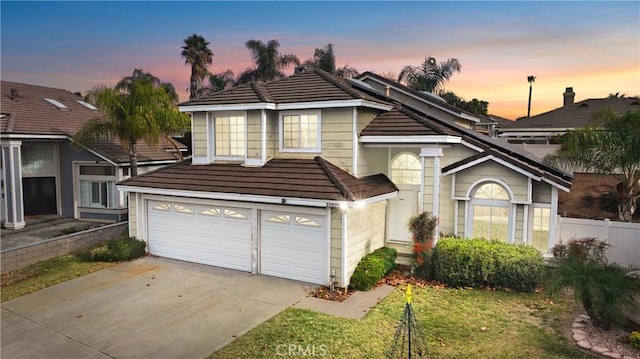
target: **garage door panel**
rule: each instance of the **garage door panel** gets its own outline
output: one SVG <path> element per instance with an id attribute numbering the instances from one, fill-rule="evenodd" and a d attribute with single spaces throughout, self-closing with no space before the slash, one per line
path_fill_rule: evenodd
<path id="1" fill-rule="evenodd" d="M 150 201 L 148 221 L 149 225 L 149 251 L 153 254 L 171 258 L 247 271 L 251 271 L 251 235 L 250 212 L 245 210 L 215 206 L 203 206 L 172 202 L 162 202 Z M 225 214 L 240 216 L 241 218 L 230 217 Z"/>
<path id="2" fill-rule="evenodd" d="M 325 217 L 283 212 L 263 211 L 261 223 L 261 252 L 260 259 L 261 273 L 319 284 L 326 284 L 327 249 L 326 222 Z"/>

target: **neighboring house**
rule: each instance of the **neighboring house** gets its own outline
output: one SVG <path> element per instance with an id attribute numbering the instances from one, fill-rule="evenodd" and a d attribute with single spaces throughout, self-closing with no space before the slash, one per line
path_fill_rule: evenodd
<path id="1" fill-rule="evenodd" d="M 595 99 L 589 99 L 574 103 L 575 93 L 572 87 L 567 87 L 563 96 L 563 106 L 535 116 L 518 120 L 507 126 L 499 128 L 499 137 L 511 143 L 516 144 L 540 158 L 542 158 L 547 154 L 555 152 L 560 146 L 555 142 L 554 137 L 564 134 L 568 131 L 587 125 L 592 121 L 595 113 L 603 108 L 609 108 L 620 114 L 640 109 L 640 99 L 636 97 L 614 97 Z"/>
<path id="2" fill-rule="evenodd" d="M 488 237 L 511 243 L 530 243 L 545 252 L 554 244 L 558 190 L 569 191 L 571 177 L 532 158 L 525 152 L 472 130 L 476 119 L 430 97 L 370 73 L 362 74 L 358 80 L 345 80 L 318 69 L 266 84 L 250 84 L 182 103 L 179 109 L 192 114 L 193 157 L 189 160 L 123 181 L 117 187 L 129 193 L 129 213 L 130 235 L 147 241 L 150 253 L 167 257 L 321 284 L 346 285 L 362 256 L 384 245 L 396 247 L 404 255 L 411 252 L 411 239 L 407 227 L 408 219 L 422 211 L 432 212 L 440 218 L 438 230 L 464 237 Z"/>
<path id="3" fill-rule="evenodd" d="M 127 219 L 127 201 L 125 195 L 116 190 L 115 183 L 129 177 L 128 152 L 122 148 L 117 140 L 101 142 L 80 151 L 70 147 L 73 135 L 88 120 L 100 116 L 100 112 L 92 105 L 83 101 L 81 97 L 65 90 L 13 82 L 1 81 L 0 121 L 2 197 L 1 201 L 2 224 L 9 229 L 19 229 L 25 226 L 25 216 L 55 214 L 73 218 L 109 221 L 119 221 Z M 144 172 L 177 161 L 175 149 L 166 141 L 162 141 L 155 149 L 142 143 L 138 146 L 140 171 Z M 169 147 L 174 153 L 167 152 Z"/>

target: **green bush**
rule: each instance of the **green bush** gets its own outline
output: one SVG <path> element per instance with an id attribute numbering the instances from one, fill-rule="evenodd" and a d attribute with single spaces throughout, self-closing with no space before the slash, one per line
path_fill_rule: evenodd
<path id="1" fill-rule="evenodd" d="M 395 268 L 395 261 L 397 254 L 397 249 L 386 247 L 382 247 L 369 254 L 365 255 L 358 264 L 350 280 L 350 286 L 357 290 L 365 291 L 369 290 L 381 279 L 388 273 Z"/>
<path id="2" fill-rule="evenodd" d="M 494 241 L 489 241 L 482 239 L 466 239 L 444 238 L 439 241 L 433 251 L 434 279 L 454 287 L 484 287 L 509 288 L 523 292 L 532 292 L 541 283 L 544 269 L 544 264 L 541 254 L 533 247 L 521 245 L 515 245 Z"/>
<path id="3" fill-rule="evenodd" d="M 629 339 L 632 346 L 637 349 L 640 349 L 640 331 L 634 331 L 629 335 Z"/>
<path id="4" fill-rule="evenodd" d="M 91 257 L 93 261 L 114 262 L 127 261 L 141 256 L 145 254 L 146 243 L 145 242 L 132 237 L 123 236 L 121 237 L 109 240 L 104 244 L 96 248 L 91 251 Z"/>

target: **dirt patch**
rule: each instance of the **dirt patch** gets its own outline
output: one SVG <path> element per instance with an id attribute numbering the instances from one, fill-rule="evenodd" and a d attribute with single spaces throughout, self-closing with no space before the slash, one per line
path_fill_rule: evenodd
<path id="1" fill-rule="evenodd" d="M 615 201 L 617 183 L 623 179 L 622 176 L 606 176 L 588 173 L 575 173 L 572 183 L 571 191 L 567 193 L 563 191 L 559 191 L 559 202 L 558 206 L 559 214 L 565 217 L 589 219 L 607 219 L 619 221 L 617 207 Z M 634 218 L 634 222 L 640 222 L 640 215 L 637 210 Z"/>

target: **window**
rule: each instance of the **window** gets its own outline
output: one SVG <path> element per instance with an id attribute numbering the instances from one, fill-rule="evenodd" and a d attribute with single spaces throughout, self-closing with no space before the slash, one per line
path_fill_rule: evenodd
<path id="1" fill-rule="evenodd" d="M 306 111 L 308 112 L 286 113 L 281 113 L 280 130 L 280 143 L 281 151 L 298 152 L 320 152 L 320 111 Z"/>
<path id="2" fill-rule="evenodd" d="M 550 219 L 551 212 L 550 208 L 546 207 L 542 207 L 534 206 L 533 211 L 532 231 L 531 240 L 531 245 L 543 253 L 547 253 L 549 250 L 549 241 Z"/>
<path id="3" fill-rule="evenodd" d="M 213 120 L 214 124 L 215 140 L 215 156 L 220 157 L 241 157 L 245 155 L 245 119 L 243 115 L 229 116 L 218 116 L 216 115 Z"/>
<path id="4" fill-rule="evenodd" d="M 115 177 L 116 167 L 109 165 L 79 165 L 79 171 L 80 207 L 99 208 L 119 208 L 119 200 L 118 193 L 115 186 L 116 182 L 116 175 Z"/>
<path id="5" fill-rule="evenodd" d="M 419 158 L 415 155 L 410 153 L 402 153 L 393 160 L 391 170 L 391 176 L 392 180 L 396 185 L 401 184 L 420 185 L 421 181 L 421 166 Z"/>
<path id="6" fill-rule="evenodd" d="M 494 182 L 487 182 L 479 185 L 476 189 L 471 200 L 471 209 L 472 233 L 473 237 L 481 237 L 506 242 L 510 242 L 511 215 L 511 204 L 509 201 L 509 194 L 503 186 Z"/>

